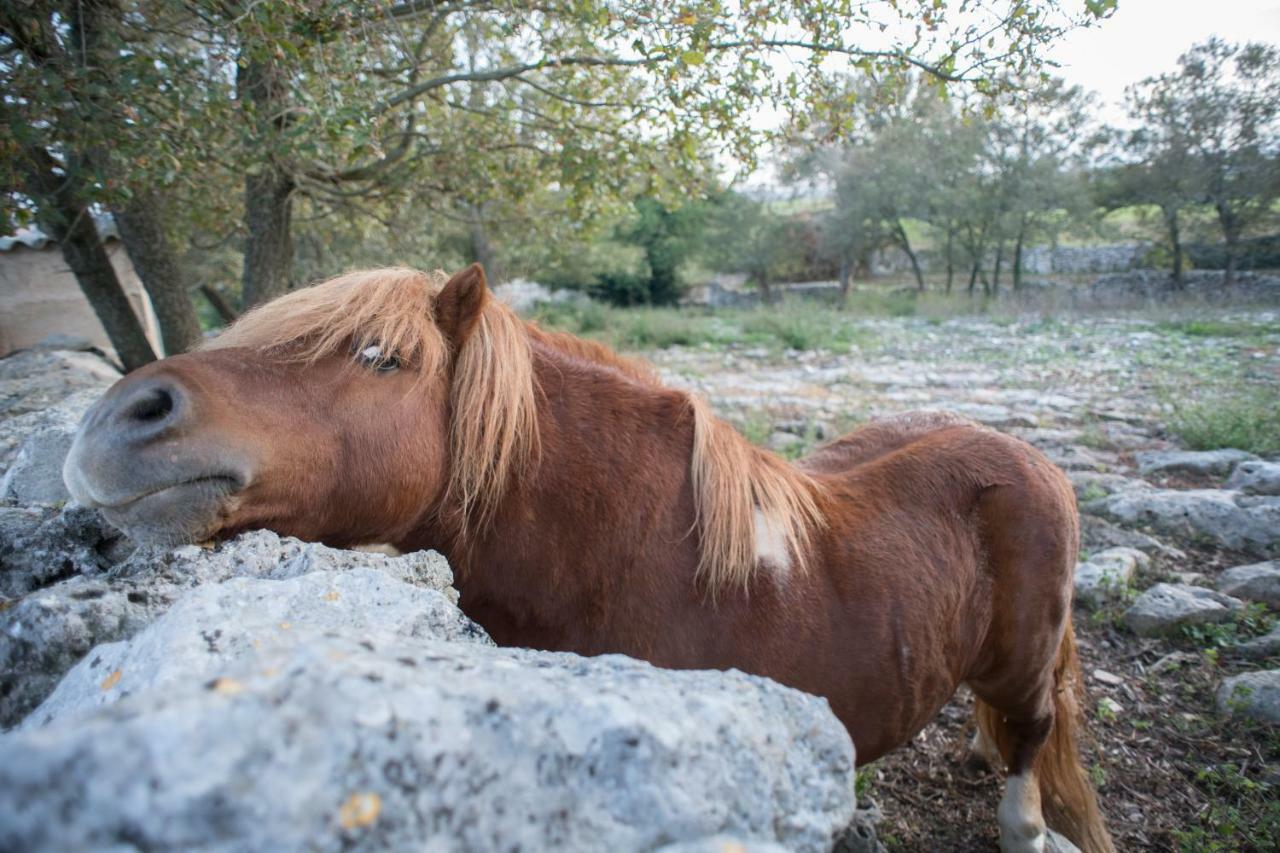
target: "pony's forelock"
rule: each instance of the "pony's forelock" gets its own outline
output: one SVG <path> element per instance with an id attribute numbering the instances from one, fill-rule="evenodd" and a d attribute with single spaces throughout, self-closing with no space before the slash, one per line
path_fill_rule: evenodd
<path id="1" fill-rule="evenodd" d="M 242 347 L 275 354 L 291 360 L 312 361 L 337 353 L 344 353 L 375 346 L 429 376 L 436 375 L 446 360 L 446 344 L 434 319 L 434 299 L 448 278 L 442 271 L 424 272 L 406 268 L 390 268 L 351 272 L 290 293 L 251 310 L 224 331 L 203 345 L 203 349 Z"/>

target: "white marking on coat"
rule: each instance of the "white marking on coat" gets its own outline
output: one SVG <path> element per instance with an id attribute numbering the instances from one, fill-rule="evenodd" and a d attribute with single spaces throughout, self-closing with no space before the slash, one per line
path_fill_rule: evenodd
<path id="1" fill-rule="evenodd" d="M 761 510 L 756 508 L 754 518 L 755 558 L 758 563 L 770 566 L 781 575 L 785 576 L 791 569 L 791 556 L 782 530 Z"/>
<path id="2" fill-rule="evenodd" d="M 1042 813 L 1038 781 L 1032 772 L 1007 777 L 1005 792 L 997 812 L 1000 829 L 1000 845 L 1003 853 L 1043 853 L 1046 841 L 1045 825 Z"/>

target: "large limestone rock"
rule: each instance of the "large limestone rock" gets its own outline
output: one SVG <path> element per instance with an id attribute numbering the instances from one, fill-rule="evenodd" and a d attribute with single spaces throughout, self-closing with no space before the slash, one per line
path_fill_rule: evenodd
<path id="1" fill-rule="evenodd" d="M 1125 547 L 1113 547 L 1092 556 L 1088 560 L 1077 565 L 1074 578 L 1076 603 L 1086 608 L 1096 607 L 1110 600 L 1121 598 L 1138 570 L 1150 564 L 1150 558 L 1138 549 Z"/>
<path id="2" fill-rule="evenodd" d="M 0 601 L 15 599 L 60 580 L 79 575 L 96 575 L 127 556 L 134 546 L 118 532 L 106 524 L 98 513 L 73 504 L 59 511 L 51 508 L 0 506 Z"/>
<path id="3" fill-rule="evenodd" d="M 122 376 L 115 366 L 95 352 L 37 348 L 15 353 L 0 360 L 0 420 L 7 420 L 21 426 L 19 416 L 28 415 L 38 418 L 47 410 L 74 394 L 85 392 L 90 400 L 101 394 Z M 12 446 L 8 439 L 7 430 L 0 426 L 0 457 L 7 463 L 7 448 Z"/>
<path id="4" fill-rule="evenodd" d="M 1280 546 L 1280 497 L 1246 495 L 1237 491 L 1209 489 L 1185 490 L 1138 489 L 1117 492 L 1089 505 L 1089 510 L 1128 525 L 1149 525 L 1158 530 L 1187 537 L 1200 539 L 1266 557 Z"/>
<path id="5" fill-rule="evenodd" d="M 1217 584 L 1218 590 L 1228 595 L 1247 600 L 1264 603 L 1273 608 L 1280 608 L 1280 561 L 1272 561 L 1235 567 L 1225 571 L 1218 577 Z"/>
<path id="6" fill-rule="evenodd" d="M 1243 602 L 1213 590 L 1182 584 L 1159 583 L 1144 591 L 1123 615 L 1123 621 L 1134 633 L 1144 636 L 1156 636 L 1167 635 L 1184 626 L 1226 621 L 1244 607 Z"/>
<path id="7" fill-rule="evenodd" d="M 1217 705 L 1220 713 L 1274 723 L 1280 723 L 1280 670 L 1266 670 L 1239 674 L 1225 679 L 1217 694 Z"/>
<path id="8" fill-rule="evenodd" d="M 0 612 L 0 728 L 10 727 L 48 695 L 67 670 L 98 644 L 127 639 L 161 615 L 185 589 L 234 577 L 290 578 L 320 570 L 343 571 L 361 567 L 375 570 L 407 584 L 438 590 L 453 600 L 452 573 L 443 557 L 431 551 L 397 557 L 331 549 L 324 546 L 279 537 L 265 530 L 243 535 L 210 550 L 196 545 L 173 549 L 143 548 L 101 575 L 78 575 L 35 591 Z"/>
<path id="9" fill-rule="evenodd" d="M 351 632 L 386 631 L 406 637 L 489 643 L 486 633 L 463 615 L 450 598 L 437 589 L 413 586 L 372 568 L 356 567 L 343 571 L 321 571 L 277 581 L 240 577 L 199 587 L 185 594 L 161 618 L 131 642 L 109 643 L 95 647 L 82 664 L 72 669 L 43 704 L 22 723 L 27 729 L 143 691 L 167 689 L 185 683 L 200 683 L 218 677 L 232 661 L 255 656 L 264 643 L 276 643 L 279 635 L 296 631 L 321 632 Z M 110 689 L 103 689 L 104 678 L 112 680 Z M 180 670 L 172 662 L 181 661 Z"/>
<path id="10" fill-rule="evenodd" d="M 131 641 L 96 648 L 23 728 L 0 739 L 0 849 L 49 850 L 99 848 L 121 843 L 144 849 L 255 850 L 259 849 L 640 850 L 721 836 L 793 850 L 826 850 L 853 816 L 854 755 L 850 739 L 823 700 L 740 672 L 665 671 L 619 655 L 589 658 L 434 639 L 438 626 L 413 621 L 414 606 L 367 599 L 365 585 L 376 580 L 386 592 L 398 583 L 368 570 L 311 574 L 284 581 L 242 578 L 194 591 Z"/>
<path id="11" fill-rule="evenodd" d="M 1224 476 L 1240 463 L 1258 459 L 1255 455 L 1242 450 L 1232 449 L 1219 449 L 1207 451 L 1141 451 L 1133 455 L 1142 474 L 1165 474 L 1182 473 Z"/>
<path id="12" fill-rule="evenodd" d="M 36 413 L 0 422 L 0 462 L 6 470 L 0 481 L 0 500 L 24 505 L 64 503 L 70 498 L 62 479 L 62 466 L 84 413 L 101 395 L 102 389 L 95 388 L 70 395 L 55 405 Z"/>
<path id="13" fill-rule="evenodd" d="M 1259 460 L 1241 462 L 1232 473 L 1226 484 L 1228 488 L 1239 490 L 1248 494 L 1265 495 L 1280 495 L 1280 462 L 1271 462 Z"/>

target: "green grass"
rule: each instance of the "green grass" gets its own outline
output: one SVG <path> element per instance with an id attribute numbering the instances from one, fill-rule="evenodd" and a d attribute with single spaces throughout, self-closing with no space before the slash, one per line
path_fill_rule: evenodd
<path id="1" fill-rule="evenodd" d="M 732 345 L 764 346 L 777 349 L 810 350 L 823 349 L 847 352 L 851 345 L 868 346 L 874 343 L 875 335 L 857 324 L 859 316 L 872 311 L 836 310 L 833 305 L 798 299 L 758 308 L 712 311 L 695 308 L 614 308 L 597 303 L 543 305 L 533 316 L 543 326 L 598 339 L 621 350 L 658 349 L 675 346 Z M 890 300 L 885 312 L 895 310 Z"/>
<path id="2" fill-rule="evenodd" d="M 1181 320 L 1160 322 L 1157 326 L 1160 330 L 1175 332 L 1191 337 L 1262 337 L 1268 332 L 1267 328 L 1259 324 L 1224 320 Z"/>
<path id="3" fill-rule="evenodd" d="M 1216 398 L 1189 404 L 1176 404 L 1168 427 L 1192 450 L 1206 450 L 1234 448 L 1265 456 L 1280 453 L 1280 399 L 1273 388 L 1241 389 L 1229 391 Z"/>
<path id="4" fill-rule="evenodd" d="M 1191 819 L 1188 827 L 1175 833 L 1181 851 L 1220 851 L 1277 849 L 1280 844 L 1280 800 L 1273 786 L 1247 777 L 1236 766 L 1228 764 L 1203 768 L 1196 773 L 1193 784 L 1204 793 L 1209 806 Z"/>

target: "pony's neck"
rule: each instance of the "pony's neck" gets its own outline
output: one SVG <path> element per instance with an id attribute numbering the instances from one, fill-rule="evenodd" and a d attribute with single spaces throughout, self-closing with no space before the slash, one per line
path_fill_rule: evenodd
<path id="1" fill-rule="evenodd" d="M 616 618 L 616 609 L 664 600 L 686 600 L 697 562 L 694 501 L 688 474 L 694 426 L 687 396 L 535 340 L 533 344 L 534 377 L 537 384 L 540 449 L 536 465 L 528 475 L 514 477 L 490 525 L 468 535 L 445 536 L 445 551 L 454 566 L 464 608 L 501 643 L 592 652 L 631 648 L 644 637 L 613 636 L 611 630 L 630 631 L 633 620 Z"/>

